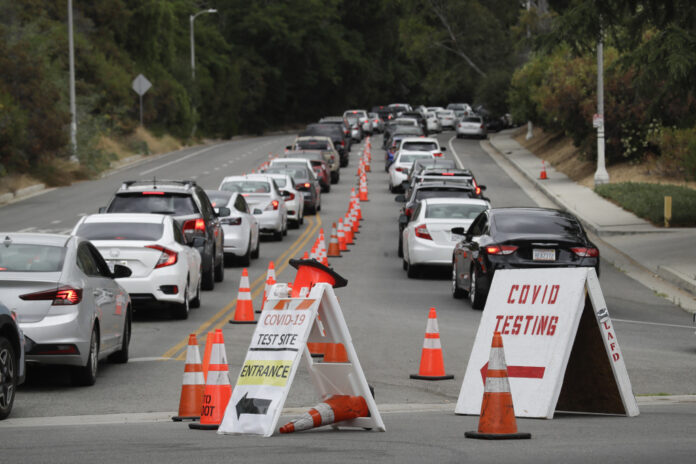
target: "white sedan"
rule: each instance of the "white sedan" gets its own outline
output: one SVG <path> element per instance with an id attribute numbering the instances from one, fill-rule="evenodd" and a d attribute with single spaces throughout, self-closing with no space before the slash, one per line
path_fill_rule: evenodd
<path id="1" fill-rule="evenodd" d="M 206 190 L 206 194 L 210 200 L 213 207 L 218 215 L 223 232 L 223 248 L 226 265 L 236 261 L 242 266 L 249 266 L 252 259 L 258 258 L 260 250 L 260 228 L 258 222 L 250 210 L 244 196 L 236 192 L 213 190 Z M 228 207 L 229 215 L 220 215 L 221 207 Z"/>
<path id="2" fill-rule="evenodd" d="M 287 209 L 288 221 L 290 220 L 294 228 L 298 228 L 303 224 L 304 218 L 304 198 L 302 193 L 295 188 L 295 181 L 289 174 L 273 173 L 264 173 L 266 175 L 274 180 L 279 188 L 286 204 Z"/>
<path id="3" fill-rule="evenodd" d="M 389 166 L 389 188 L 392 193 L 402 190 L 402 182 L 406 180 L 408 176 L 408 173 L 415 161 L 426 159 L 434 159 L 435 157 L 431 151 L 408 151 L 401 149 L 395 156 L 394 162 Z"/>
<path id="4" fill-rule="evenodd" d="M 185 234 L 170 215 L 134 213 L 110 213 L 89 215 L 81 218 L 73 230 L 72 234 L 88 239 L 95 246 L 111 269 L 117 264 L 128 267 L 132 272 L 131 276 L 118 279 L 118 283 L 126 289 L 134 306 L 167 306 L 171 311 L 172 316 L 178 319 L 187 319 L 190 307 L 200 307 L 201 283 L 201 254 L 186 242 Z"/>
<path id="5" fill-rule="evenodd" d="M 417 277 L 421 265 L 451 266 L 454 247 L 463 237 L 452 232 L 452 228 L 461 227 L 466 230 L 477 216 L 483 211 L 490 208 L 490 202 L 481 199 L 459 198 L 429 198 L 421 201 L 414 210 L 411 220 L 402 232 L 403 248 L 403 267 L 409 278 Z"/>
<path id="6" fill-rule="evenodd" d="M 435 157 L 442 157 L 445 150 L 446 152 L 446 147 L 441 147 L 438 140 L 436 138 L 416 137 L 409 137 L 401 140 L 401 142 L 398 148 L 400 150 L 411 152 L 429 152 Z"/>
<path id="7" fill-rule="evenodd" d="M 469 136 L 484 139 L 487 137 L 487 129 L 482 117 L 473 115 L 475 116 L 464 116 L 457 120 L 456 127 L 456 132 L 457 138 L 467 137 Z"/>

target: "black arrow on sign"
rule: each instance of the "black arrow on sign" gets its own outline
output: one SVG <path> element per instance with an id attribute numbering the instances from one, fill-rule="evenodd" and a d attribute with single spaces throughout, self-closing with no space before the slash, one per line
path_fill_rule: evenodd
<path id="1" fill-rule="evenodd" d="M 248 391 L 239 401 L 236 405 L 236 411 L 238 416 L 238 420 L 241 414 L 258 414 L 265 415 L 267 412 L 272 400 L 267 399 L 253 398 L 247 398 Z"/>

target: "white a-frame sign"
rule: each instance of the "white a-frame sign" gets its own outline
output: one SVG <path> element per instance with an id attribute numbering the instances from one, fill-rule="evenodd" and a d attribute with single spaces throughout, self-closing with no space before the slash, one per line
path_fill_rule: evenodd
<path id="1" fill-rule="evenodd" d="M 500 270 L 495 273 L 454 413 L 476 415 L 480 413 L 492 337 L 497 330 L 502 335 L 510 385 L 516 417 L 553 418 L 555 411 L 602 413 L 635 416 L 639 413 L 615 330 L 607 309 L 596 272 L 593 268 L 518 270 Z"/>
<path id="2" fill-rule="evenodd" d="M 347 326 L 332 286 L 327 283 L 316 283 L 305 297 L 289 298 L 289 287 L 285 283 L 273 286 L 261 314 L 243 365 L 218 432 L 225 434 L 244 434 L 270 436 L 277 430 L 277 424 L 290 388 L 298 368 L 300 358 L 303 354 L 316 390 L 322 401 L 333 395 L 362 396 L 366 401 L 370 416 L 341 422 L 334 425 L 386 431 L 384 425 L 355 352 Z M 315 362 L 307 347 L 307 343 L 340 343 L 344 345 L 349 362 L 333 363 Z"/>

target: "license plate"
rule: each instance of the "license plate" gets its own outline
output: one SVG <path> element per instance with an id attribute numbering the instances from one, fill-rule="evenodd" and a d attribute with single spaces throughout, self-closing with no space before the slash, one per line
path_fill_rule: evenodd
<path id="1" fill-rule="evenodd" d="M 459 242 L 460 241 L 464 238 L 462 235 L 451 233 L 451 241 Z"/>
<path id="2" fill-rule="evenodd" d="M 556 258 L 555 253 L 555 249 L 533 249 L 533 261 L 555 261 Z"/>

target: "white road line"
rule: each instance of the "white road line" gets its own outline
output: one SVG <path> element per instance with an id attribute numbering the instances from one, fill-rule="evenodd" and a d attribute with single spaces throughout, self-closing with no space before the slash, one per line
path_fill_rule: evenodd
<path id="1" fill-rule="evenodd" d="M 129 362 L 142 362 L 161 361 L 167 361 L 172 360 L 172 358 L 158 357 L 140 357 L 138 358 L 131 358 L 130 357 Z"/>
<path id="2" fill-rule="evenodd" d="M 32 232 L 36 230 L 36 228 L 34 227 L 27 227 L 29 228 L 22 229 L 16 232 L 20 233 L 23 233 Z"/>
<path id="3" fill-rule="evenodd" d="M 629 320 L 612 318 L 613 321 L 620 322 L 639 324 L 648 325 L 661 326 L 668 327 L 681 328 L 692 329 L 692 330 L 696 328 L 695 326 L 685 325 L 670 324 L 666 323 L 662 323 L 643 321 Z"/>
<path id="4" fill-rule="evenodd" d="M 62 220 L 55 220 L 50 222 L 52 223 L 50 224 L 58 224 L 62 222 Z"/>
<path id="5" fill-rule="evenodd" d="M 201 174 L 205 175 L 209 175 L 210 173 L 210 171 L 205 171 Z"/>
<path id="6" fill-rule="evenodd" d="M 461 169 L 465 168 L 462 162 L 452 144 L 452 142 L 456 137 L 456 135 L 451 137 L 448 141 L 448 145 L 459 166 L 460 170 Z"/>
<path id="7" fill-rule="evenodd" d="M 194 152 L 182 157 L 163 164 L 147 170 L 143 171 L 138 174 L 141 176 L 146 175 L 161 169 L 188 159 L 219 147 L 222 145 L 213 145 Z"/>

